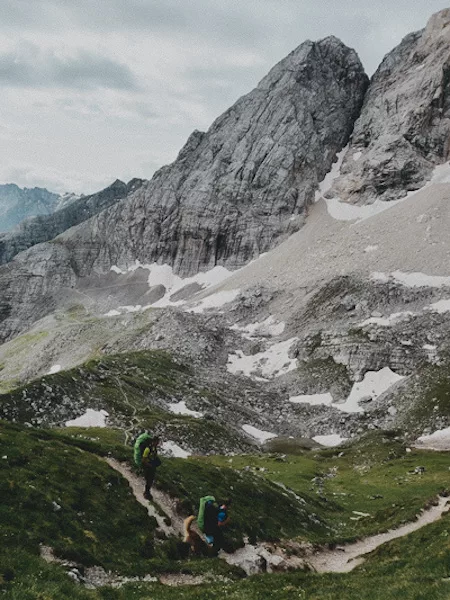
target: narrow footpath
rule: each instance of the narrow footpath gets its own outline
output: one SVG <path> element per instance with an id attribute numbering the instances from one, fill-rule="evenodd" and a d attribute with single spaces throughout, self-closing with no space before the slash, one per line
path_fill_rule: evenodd
<path id="1" fill-rule="evenodd" d="M 448 498 L 440 497 L 437 505 L 423 511 L 418 517 L 416 521 L 412 522 L 393 530 L 365 538 L 352 544 L 340 546 L 332 550 L 325 551 L 321 551 L 307 559 L 308 564 L 317 572 L 324 573 L 336 572 L 337 573 L 344 573 L 349 572 L 365 561 L 364 556 L 389 541 L 403 537 L 428 525 L 440 519 L 449 509 L 448 502 Z"/>
<path id="2" fill-rule="evenodd" d="M 412 522 L 390 531 L 365 538 L 355 543 L 336 547 L 332 550 L 324 549 L 308 555 L 301 561 L 296 557 L 283 556 L 283 563 L 290 568 L 299 568 L 308 566 L 318 573 L 348 573 L 365 561 L 365 556 L 380 546 L 392 540 L 403 537 L 422 528 L 440 519 L 449 509 L 449 498 L 440 497 L 436 505 L 421 512 L 416 521 Z M 134 473 L 126 463 L 121 463 L 114 459 L 106 458 L 107 463 L 128 481 L 137 501 L 147 509 L 149 515 L 155 518 L 158 523 L 158 527 L 168 535 L 183 535 L 183 519 L 177 514 L 175 502 L 171 497 L 157 489 L 152 488 L 153 500 L 170 519 L 170 526 L 166 523 L 165 519 L 153 504 L 143 498 L 143 479 Z M 257 546 L 248 545 L 232 555 L 220 554 L 228 563 L 240 566 L 249 574 L 254 574 L 259 571 L 254 567 L 261 562 L 261 556 L 264 560 L 265 567 L 269 566 L 274 556 L 270 556 L 266 545 L 262 544 Z"/>

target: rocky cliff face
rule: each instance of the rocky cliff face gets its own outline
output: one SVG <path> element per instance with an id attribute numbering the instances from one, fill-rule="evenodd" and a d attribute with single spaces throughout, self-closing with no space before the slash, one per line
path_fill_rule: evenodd
<path id="1" fill-rule="evenodd" d="M 2 298 L 0 339 L 7 339 L 53 308 L 62 287 L 74 287 L 79 278 L 108 272 L 111 266 L 128 267 L 137 259 L 144 263 L 159 262 L 169 263 L 180 275 L 188 275 L 221 264 L 233 268 L 241 266 L 302 226 L 308 206 L 313 200 L 318 184 L 329 170 L 337 152 L 347 143 L 360 109 L 368 81 L 356 53 L 333 37 L 321 41 L 304 43 L 272 69 L 256 88 L 216 120 L 207 133 L 194 132 L 173 164 L 163 168 L 149 181 L 117 203 L 117 196 L 126 195 L 121 183 L 118 195 L 113 188 L 113 206 L 61 235 L 51 242 L 34 246 L 0 271 Z M 50 219 L 43 228 L 37 220 L 24 227 L 24 235 L 3 238 L 3 263 L 25 247 L 50 239 L 75 222 L 67 223 L 65 217 L 74 210 L 72 206 L 61 212 L 62 222 Z M 89 212 L 89 199 L 83 200 Z"/>
<path id="2" fill-rule="evenodd" d="M 306 42 L 273 68 L 257 87 L 217 119 L 207 133 L 193 132 L 174 164 L 162 169 L 128 200 L 105 212 L 64 238 L 71 247 L 84 250 L 79 269 L 84 276 L 93 270 L 106 272 L 113 263 L 124 267 L 138 259 L 143 262 L 168 262 L 183 276 L 220 264 L 236 269 L 302 226 L 308 205 L 312 202 L 318 184 L 329 170 L 336 154 L 347 142 L 360 109 L 367 84 L 367 79 L 357 55 L 335 38 L 331 37 L 316 43 Z"/>
<path id="3" fill-rule="evenodd" d="M 450 8 L 433 16 L 424 30 L 408 35 L 399 46 L 386 56 L 373 78 L 366 96 L 362 113 L 356 124 L 352 140 L 341 169 L 342 175 L 329 194 L 344 201 L 360 204 L 373 203 L 376 199 L 391 200 L 404 196 L 408 191 L 420 188 L 431 176 L 433 168 L 449 159 L 450 121 Z"/>
<path id="4" fill-rule="evenodd" d="M 80 198 L 74 200 L 70 195 L 62 197 L 51 194 L 53 205 L 48 204 L 48 212 L 52 212 L 50 208 L 58 208 L 57 212 L 50 214 L 44 214 L 27 220 L 20 224 L 13 232 L 0 234 L 0 265 L 10 261 L 17 254 L 35 245 L 52 239 L 68 229 L 85 221 L 99 212 L 109 207 L 142 185 L 142 180 L 136 179 L 126 184 L 117 180 L 109 187 L 95 194 Z"/>

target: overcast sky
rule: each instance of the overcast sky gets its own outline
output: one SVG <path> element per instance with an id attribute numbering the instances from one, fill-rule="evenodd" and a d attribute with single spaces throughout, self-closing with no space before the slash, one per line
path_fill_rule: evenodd
<path id="1" fill-rule="evenodd" d="M 14 182 L 21 186 L 43 186 L 57 192 L 70 191 L 89 193 L 98 190 L 118 178 L 127 181 L 133 177 L 150 178 L 155 169 L 173 160 L 192 129 L 205 130 L 217 116 L 243 94 L 251 90 L 272 66 L 306 39 L 320 39 L 332 33 L 357 50 L 369 74 L 373 72 L 385 54 L 409 32 L 422 28 L 431 14 L 450 5 L 449 1 L 421 0 L 0 0 L 0 183 Z"/>

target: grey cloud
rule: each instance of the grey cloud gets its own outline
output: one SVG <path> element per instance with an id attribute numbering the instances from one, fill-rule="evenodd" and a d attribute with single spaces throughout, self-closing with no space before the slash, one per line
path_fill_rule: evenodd
<path id="1" fill-rule="evenodd" d="M 0 82 L 4 85 L 15 87 L 71 88 L 76 89 L 108 88 L 124 90 L 135 90 L 139 87 L 133 73 L 128 67 L 109 58 L 95 55 L 80 49 L 75 55 L 68 57 L 60 57 L 53 52 L 43 51 L 33 45 L 23 45 L 15 51 L 0 55 Z"/>
<path id="2" fill-rule="evenodd" d="M 251 48 L 266 55 L 269 62 L 274 62 L 306 39 L 318 39 L 332 33 L 357 49 L 369 70 L 373 70 L 382 57 L 408 32 L 422 27 L 432 12 L 446 7 L 448 0 L 366 0 L 301 0 L 215 0 L 107 0 L 101 3 L 88 0 L 2 0 L 2 22 L 0 29 L 19 27 L 23 30 L 31 29 L 48 30 L 78 27 L 82 30 L 101 33 L 110 31 L 128 33 L 140 31 L 148 34 L 161 33 L 170 36 L 185 36 L 185 42 L 193 44 L 200 40 L 213 46 L 220 42 L 226 51 L 227 46 Z"/>

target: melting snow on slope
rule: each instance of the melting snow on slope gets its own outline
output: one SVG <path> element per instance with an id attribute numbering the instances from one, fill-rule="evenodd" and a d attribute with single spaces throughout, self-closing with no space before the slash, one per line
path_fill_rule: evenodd
<path id="1" fill-rule="evenodd" d="M 324 393 L 326 394 L 301 395 L 288 398 L 290 402 L 296 404 L 306 403 L 312 405 L 324 405 L 331 406 L 334 400 L 330 393 Z"/>
<path id="2" fill-rule="evenodd" d="M 403 312 L 393 313 L 386 317 L 372 317 L 360 323 L 360 327 L 363 327 L 367 325 L 373 324 L 387 327 L 399 322 L 406 320 L 410 317 L 414 316 L 417 314 L 410 311 Z"/>
<path id="3" fill-rule="evenodd" d="M 245 432 L 262 443 L 270 439 L 278 437 L 276 434 L 258 429 L 250 425 L 243 425 L 242 428 Z"/>
<path id="4" fill-rule="evenodd" d="M 392 280 L 402 285 L 409 287 L 425 287 L 440 288 L 446 286 L 450 286 L 450 276 L 438 276 L 428 275 L 418 272 L 407 273 L 399 271 L 389 274 L 378 272 L 371 273 L 371 279 L 378 282 L 387 283 Z"/>
<path id="5" fill-rule="evenodd" d="M 430 305 L 429 308 L 431 311 L 436 312 L 440 314 L 442 314 L 450 311 L 450 300 L 441 300 L 437 302 Z"/>
<path id="6" fill-rule="evenodd" d="M 186 451 L 174 442 L 172 441 L 166 441 L 161 444 L 162 454 L 166 454 L 166 455 L 185 459 L 189 457 L 190 453 Z"/>
<path id="7" fill-rule="evenodd" d="M 98 411 L 91 409 L 87 409 L 85 413 L 81 416 L 75 419 L 70 420 L 65 423 L 66 427 L 97 427 L 102 428 L 106 427 L 106 417 L 109 416 L 107 412 L 103 410 Z"/>
<path id="8" fill-rule="evenodd" d="M 47 374 L 49 375 L 58 373 L 59 372 L 60 372 L 62 368 L 61 365 L 57 364 L 54 365 L 53 364 Z"/>
<path id="9" fill-rule="evenodd" d="M 344 412 L 351 413 L 364 412 L 364 409 L 359 405 L 359 401 L 368 397 L 375 399 L 386 391 L 394 384 L 403 379 L 405 377 L 395 374 L 388 366 L 377 372 L 373 371 L 367 372 L 361 382 L 355 383 L 347 400 L 343 403 L 334 403 L 332 406 Z"/>
<path id="10" fill-rule="evenodd" d="M 334 182 L 340 175 L 341 168 L 344 158 L 349 147 L 348 145 L 340 151 L 337 155 L 336 160 L 333 164 L 331 169 L 320 184 L 318 189 L 315 193 L 315 200 L 316 202 L 321 199 L 324 195 L 332 186 Z"/>
<path id="11" fill-rule="evenodd" d="M 275 337 L 282 334 L 285 328 L 285 323 L 276 321 L 273 316 L 270 316 L 262 322 L 251 323 L 245 326 L 241 327 L 237 325 L 233 325 L 231 329 L 243 332 L 244 337 L 251 339 L 258 336 L 265 337 Z"/>
<path id="12" fill-rule="evenodd" d="M 322 445 L 328 447 L 335 447 L 345 442 L 349 438 L 343 438 L 338 434 L 330 434 L 328 435 L 319 435 L 312 438 L 313 440 Z"/>
<path id="13" fill-rule="evenodd" d="M 149 288 L 161 285 L 165 287 L 165 293 L 163 297 L 153 304 L 151 306 L 156 307 L 177 306 L 185 303 L 185 300 L 180 300 L 173 302 L 170 299 L 171 296 L 185 287 L 192 284 L 196 284 L 205 289 L 223 282 L 233 273 L 223 266 L 216 266 L 208 271 L 198 273 L 192 277 L 182 278 L 174 273 L 172 267 L 167 264 L 160 265 L 156 263 L 148 264 L 143 264 L 136 260 L 134 265 L 125 270 L 120 269 L 117 265 L 112 266 L 110 270 L 118 274 L 125 274 L 129 272 L 133 272 L 140 268 L 149 271 L 148 282 Z M 144 307 L 139 306 L 133 307 L 119 307 L 119 310 L 130 312 L 141 310 L 151 307 L 149 305 Z M 116 311 L 111 311 L 105 316 L 116 316 Z"/>
<path id="14" fill-rule="evenodd" d="M 394 201 L 387 201 L 377 200 L 369 205 L 357 206 L 345 202 L 341 202 L 339 198 L 325 198 L 328 212 L 334 219 L 344 221 L 362 221 L 391 208 L 396 205 L 407 200 L 422 190 L 434 184 L 445 183 L 450 182 L 450 164 L 446 163 L 435 168 L 431 180 L 424 185 L 421 189 L 410 192 L 404 197 Z M 327 189 L 323 189 L 322 195 L 330 188 L 333 181 L 338 177 L 343 158 L 340 152 L 338 162 L 333 166 L 337 171 L 333 175 L 329 174 L 331 182 Z M 354 157 L 358 155 L 356 152 Z"/>
<path id="15" fill-rule="evenodd" d="M 297 365 L 297 360 L 289 358 L 288 354 L 292 346 L 297 340 L 297 338 L 292 338 L 285 341 L 274 344 L 264 351 L 253 355 L 244 355 L 242 351 L 238 350 L 236 354 L 229 354 L 228 359 L 227 370 L 231 373 L 236 374 L 242 372 L 245 376 L 260 375 L 265 378 L 269 378 L 279 376 L 295 369 Z"/>
<path id="16" fill-rule="evenodd" d="M 423 449 L 435 450 L 442 451 L 446 450 L 450 450 L 450 427 L 445 429 L 437 431 L 430 435 L 420 437 L 416 442 L 416 447 Z"/>
<path id="17" fill-rule="evenodd" d="M 237 298 L 240 294 L 240 290 L 238 289 L 236 290 L 227 290 L 221 291 L 206 297 L 201 300 L 192 308 L 188 309 L 189 312 L 196 313 L 203 313 L 205 310 L 213 308 L 219 308 L 231 302 Z M 155 307 L 158 303 L 154 305 Z"/>
<path id="18" fill-rule="evenodd" d="M 169 403 L 169 409 L 172 413 L 184 415 L 191 416 L 195 418 L 203 418 L 203 413 L 191 410 L 186 405 L 186 401 L 181 401 L 177 403 Z"/>

